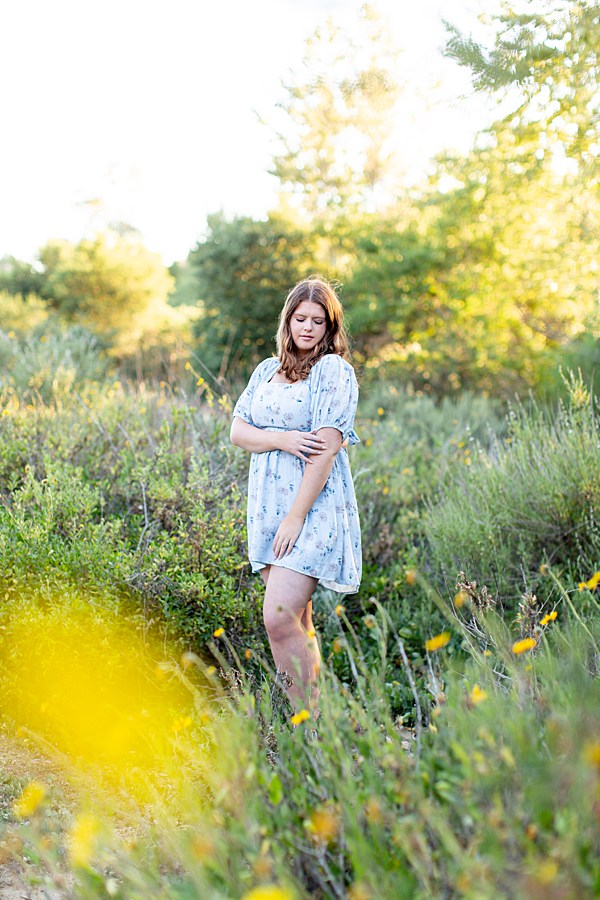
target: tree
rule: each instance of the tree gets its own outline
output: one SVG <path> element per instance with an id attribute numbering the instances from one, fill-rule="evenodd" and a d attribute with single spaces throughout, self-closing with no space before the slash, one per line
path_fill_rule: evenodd
<path id="1" fill-rule="evenodd" d="M 295 208 L 304 211 L 309 219 L 342 210 L 372 207 L 387 184 L 394 165 L 389 143 L 393 121 L 392 114 L 399 92 L 394 73 L 397 53 L 388 41 L 385 24 L 369 4 L 361 9 L 358 34 L 352 37 L 330 21 L 307 40 L 302 72 L 293 75 L 285 86 L 287 98 L 278 105 L 285 115 L 278 137 L 281 149 L 275 156 L 272 172 L 280 181 L 283 194 Z"/>
<path id="2" fill-rule="evenodd" d="M 189 267 L 197 279 L 198 295 L 201 299 L 201 313 L 196 325 L 197 349 L 205 365 L 220 377 L 239 371 L 245 374 L 259 361 L 273 352 L 278 313 L 289 290 L 296 282 L 313 271 L 315 237 L 309 232 L 292 226 L 275 213 L 264 221 L 241 217 L 228 221 L 221 213 L 208 217 L 208 235 L 188 256 Z"/>
<path id="3" fill-rule="evenodd" d="M 600 9 L 596 0 L 530 0 L 519 13 L 513 5 L 504 0 L 500 12 L 492 16 L 493 46 L 487 47 L 462 33 L 454 26 L 447 23 L 450 36 L 446 49 L 446 54 L 471 70 L 474 86 L 479 90 L 505 94 L 508 88 L 515 87 L 520 101 L 510 118 L 539 123 L 539 148 L 542 152 L 551 142 L 559 142 L 567 154 L 597 170 L 600 147 Z"/>

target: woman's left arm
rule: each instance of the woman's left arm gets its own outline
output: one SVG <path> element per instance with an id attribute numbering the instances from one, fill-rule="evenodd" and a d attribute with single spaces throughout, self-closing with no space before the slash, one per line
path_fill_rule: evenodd
<path id="1" fill-rule="evenodd" d="M 302 529 L 306 516 L 328 480 L 336 456 L 342 444 L 342 434 L 335 428 L 325 427 L 318 430 L 317 434 L 325 440 L 327 449 L 319 456 L 313 458 L 311 466 L 305 466 L 303 477 L 296 497 L 289 512 L 279 525 L 273 544 L 274 555 L 277 560 L 290 553 Z"/>

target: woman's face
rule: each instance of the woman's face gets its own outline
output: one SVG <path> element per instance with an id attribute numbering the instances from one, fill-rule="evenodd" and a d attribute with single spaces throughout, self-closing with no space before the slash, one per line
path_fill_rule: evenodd
<path id="1" fill-rule="evenodd" d="M 319 303 L 308 301 L 302 301 L 292 315 L 289 323 L 293 342 L 300 357 L 304 356 L 316 346 L 326 333 L 327 323 L 325 311 Z"/>

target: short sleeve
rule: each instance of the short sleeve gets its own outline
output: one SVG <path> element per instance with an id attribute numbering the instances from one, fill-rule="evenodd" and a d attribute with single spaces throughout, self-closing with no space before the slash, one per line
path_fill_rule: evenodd
<path id="1" fill-rule="evenodd" d="M 262 361 L 253 372 L 247 385 L 237 401 L 233 411 L 233 417 L 238 417 L 250 424 L 254 424 L 252 419 L 251 410 L 252 399 L 257 388 L 264 380 L 268 380 L 279 366 L 279 360 L 275 358 L 269 358 Z"/>
<path id="2" fill-rule="evenodd" d="M 341 432 L 343 441 L 348 439 L 350 444 L 359 443 L 359 439 L 353 429 L 358 400 L 358 385 L 352 366 L 336 354 L 328 354 L 312 367 L 310 377 L 311 407 L 311 415 L 312 431 L 325 427 L 335 428 Z"/>

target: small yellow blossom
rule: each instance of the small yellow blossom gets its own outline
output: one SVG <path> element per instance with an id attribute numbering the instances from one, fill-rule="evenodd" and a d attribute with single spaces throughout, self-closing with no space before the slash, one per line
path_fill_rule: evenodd
<path id="1" fill-rule="evenodd" d="M 309 719 L 310 719 L 310 714 L 308 710 L 302 709 L 291 717 L 291 723 L 296 726 Z"/>
<path id="2" fill-rule="evenodd" d="M 332 643 L 332 649 L 334 653 L 340 653 L 343 649 L 343 645 L 344 647 L 343 641 L 339 638 L 335 638 L 333 642 Z"/>
<path id="3" fill-rule="evenodd" d="M 223 627 L 219 627 L 221 628 L 217 628 L 213 633 L 213 637 L 217 638 L 221 637 L 225 632 L 225 630 Z"/>
<path id="4" fill-rule="evenodd" d="M 579 585 L 579 591 L 587 589 L 591 591 L 595 590 L 600 583 L 600 571 L 597 571 L 589 580 L 585 582 L 581 582 Z"/>
<path id="5" fill-rule="evenodd" d="M 460 590 L 455 594 L 454 599 L 454 604 L 457 608 L 461 608 L 469 599 L 468 594 L 464 590 Z"/>
<path id="6" fill-rule="evenodd" d="M 192 724 L 192 720 L 190 716 L 182 716 L 175 719 L 172 726 L 172 730 L 176 733 L 186 729 Z"/>
<path id="7" fill-rule="evenodd" d="M 46 787 L 38 781 L 32 781 L 24 790 L 20 796 L 15 802 L 12 807 L 13 815 L 18 818 L 26 818 L 36 812 L 45 798 L 46 794 Z"/>
<path id="8" fill-rule="evenodd" d="M 249 649 L 246 649 L 244 655 L 246 660 L 248 660 L 252 657 L 253 653 L 251 649 L 247 648 Z"/>
<path id="9" fill-rule="evenodd" d="M 410 586 L 414 585 L 416 581 L 417 577 L 417 573 L 415 569 L 410 569 L 405 572 L 405 577 L 406 583 Z"/>
<path id="10" fill-rule="evenodd" d="M 487 696 L 487 692 L 483 689 L 477 684 L 475 684 L 470 694 L 470 700 L 472 704 L 477 705 L 481 703 L 486 700 Z"/>
<path id="11" fill-rule="evenodd" d="M 530 650 L 536 646 L 537 641 L 533 638 L 526 638 L 515 642 L 512 646 L 512 652 L 518 655 Z"/>
<path id="12" fill-rule="evenodd" d="M 375 618 L 371 615 L 367 615 L 364 619 L 364 623 L 367 628 L 370 629 L 374 628 L 376 624 L 376 622 Z"/>
<path id="13" fill-rule="evenodd" d="M 444 632 L 425 641 L 425 649 L 429 652 L 433 652 L 446 646 L 450 640 L 450 632 Z"/>
<path id="14" fill-rule="evenodd" d="M 346 608 L 342 604 L 338 604 L 335 608 L 335 613 L 339 618 L 345 612 Z"/>
<path id="15" fill-rule="evenodd" d="M 185 370 L 190 371 L 192 367 L 191 368 L 191 364 L 189 361 L 185 363 Z"/>
<path id="16" fill-rule="evenodd" d="M 593 767 L 600 769 L 600 742 L 590 742 L 585 745 L 583 751 L 583 755 L 586 762 Z"/>
<path id="17" fill-rule="evenodd" d="M 378 407 L 377 412 L 378 416 L 383 416 L 384 414 L 384 408 L 382 407 Z"/>
<path id="18" fill-rule="evenodd" d="M 372 438 L 367 438 L 365 441 L 365 446 L 367 447 L 371 446 L 373 442 Z"/>
<path id="19" fill-rule="evenodd" d="M 539 571 L 542 576 L 546 576 L 547 575 L 549 571 L 549 567 L 548 565 L 544 563 L 544 564 L 540 565 Z"/>
<path id="20" fill-rule="evenodd" d="M 327 844 L 331 843 L 338 835 L 340 826 L 339 818 L 334 810 L 330 807 L 323 805 L 312 812 L 306 826 L 308 830 L 316 841 L 320 843 Z"/>
<path id="21" fill-rule="evenodd" d="M 84 813 L 78 815 L 69 833 L 68 844 L 70 861 L 73 866 L 85 868 L 89 866 L 95 851 L 100 828 L 100 824 L 97 818 L 90 814 Z"/>
<path id="22" fill-rule="evenodd" d="M 294 895 L 289 889 L 280 887 L 272 884 L 259 886 L 255 888 L 243 895 L 242 900 L 294 900 Z"/>
<path id="23" fill-rule="evenodd" d="M 542 617 L 540 624 L 543 626 L 556 619 L 558 614 L 556 610 L 554 610 Z"/>
<path id="24" fill-rule="evenodd" d="M 216 667 L 212 665 L 211 665 L 206 668 L 206 675 L 211 676 L 216 672 Z"/>

